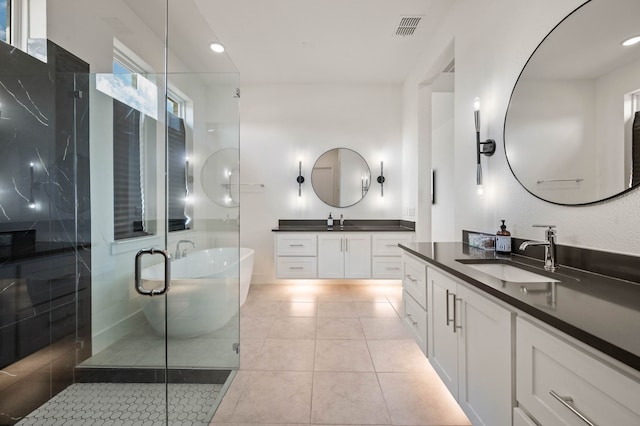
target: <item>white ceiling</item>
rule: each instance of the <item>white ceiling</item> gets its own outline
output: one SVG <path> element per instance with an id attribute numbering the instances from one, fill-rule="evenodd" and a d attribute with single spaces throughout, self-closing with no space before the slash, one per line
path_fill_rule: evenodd
<path id="1" fill-rule="evenodd" d="M 453 2 L 449 0 L 193 0 L 211 29 L 226 48 L 229 56 L 238 69 L 243 83 L 402 83 Z M 413 36 L 402 38 L 394 35 L 401 15 L 424 15 Z M 212 41 L 202 37 L 201 43 L 208 45 Z"/>

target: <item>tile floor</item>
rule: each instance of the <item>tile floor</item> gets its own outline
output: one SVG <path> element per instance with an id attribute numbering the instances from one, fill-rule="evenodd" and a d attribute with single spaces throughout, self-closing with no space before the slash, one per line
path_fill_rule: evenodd
<path id="1" fill-rule="evenodd" d="M 30 425 L 45 426 L 161 426 L 166 424 L 164 404 L 165 394 L 165 384 L 113 383 L 76 383 L 67 388 L 19 422 L 17 426 L 26 426 Z M 212 404 L 221 392 L 222 385 L 198 384 L 171 384 L 169 390 L 169 406 L 168 417 L 170 426 L 197 426 L 206 425 L 211 416 Z"/>
<path id="2" fill-rule="evenodd" d="M 212 425 L 240 426 L 274 424 L 303 425 L 315 424 L 330 425 L 470 425 L 469 421 L 437 376 L 424 355 L 403 328 L 399 315 L 401 308 L 401 285 L 369 285 L 301 284 L 291 285 L 252 285 L 247 301 L 241 311 L 241 368 L 223 399 L 212 421 Z"/>

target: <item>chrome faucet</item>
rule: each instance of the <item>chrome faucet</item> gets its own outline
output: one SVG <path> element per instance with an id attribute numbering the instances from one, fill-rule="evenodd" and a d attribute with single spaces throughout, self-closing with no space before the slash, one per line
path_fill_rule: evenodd
<path id="1" fill-rule="evenodd" d="M 344 217 L 342 213 L 340 216 L 340 228 L 343 229 L 344 227 Z"/>
<path id="2" fill-rule="evenodd" d="M 553 273 L 557 267 L 556 258 L 556 236 L 555 225 L 533 225 L 533 227 L 538 227 L 547 228 L 545 232 L 545 241 L 526 241 L 521 244 L 519 248 L 521 250 L 526 250 L 527 247 L 532 246 L 545 246 L 544 265 L 544 269 Z"/>
<path id="3" fill-rule="evenodd" d="M 180 250 L 180 246 L 182 243 L 186 243 L 191 244 L 191 245 L 194 249 L 196 246 L 194 242 L 190 240 L 179 240 L 176 246 L 175 256 L 174 254 L 174 259 L 179 259 L 183 257 L 186 257 L 187 251 L 187 249 Z"/>

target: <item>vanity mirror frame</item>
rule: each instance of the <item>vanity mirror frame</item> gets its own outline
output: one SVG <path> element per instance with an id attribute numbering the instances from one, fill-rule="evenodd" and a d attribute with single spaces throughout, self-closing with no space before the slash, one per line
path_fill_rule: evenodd
<path id="1" fill-rule="evenodd" d="M 343 147 L 337 147 L 328 150 L 323 153 L 316 159 L 312 168 L 310 181 L 314 192 L 318 199 L 329 206 L 337 208 L 345 208 L 353 206 L 362 201 L 369 192 L 371 185 L 371 168 L 363 156 L 358 152 L 352 149 Z M 346 151 L 351 153 L 362 162 L 359 163 L 361 173 L 357 173 L 361 176 L 360 184 L 353 184 L 352 192 L 362 194 L 356 201 L 355 196 L 350 198 L 345 204 L 341 204 L 339 200 L 335 205 L 322 197 L 321 192 L 317 187 L 318 175 L 314 172 L 319 169 L 318 164 L 324 157 L 335 151 L 339 152 Z M 343 185 L 339 184 L 336 190 L 334 181 L 333 188 L 334 194 L 338 191 L 339 198 L 342 197 Z M 338 177 L 341 180 L 340 174 Z"/>
<path id="2" fill-rule="evenodd" d="M 545 198 L 544 194 L 537 190 L 529 182 L 528 186 L 523 183 L 523 168 L 517 174 L 518 167 L 511 163 L 515 160 L 509 158 L 508 152 L 509 136 L 507 135 L 508 131 L 510 113 L 513 113 L 514 95 L 517 97 L 517 93 L 520 83 L 524 80 L 524 76 L 529 66 L 545 42 L 549 42 L 549 40 L 557 29 L 568 21 L 577 17 L 579 13 L 583 12 L 591 5 L 596 3 L 601 0 L 589 0 L 584 2 L 573 10 L 551 29 L 533 51 L 522 68 L 514 85 L 510 96 L 505 115 L 503 130 L 503 146 L 507 163 L 511 172 L 520 185 L 529 193 L 535 197 L 541 200 L 552 204 L 573 207 L 584 206 L 602 203 L 625 195 L 634 190 L 638 189 L 640 185 L 624 187 L 619 191 L 612 194 L 596 195 L 592 197 L 585 197 L 585 201 L 581 200 L 572 203 L 562 202 L 561 200 Z M 580 183 L 581 179 L 580 175 L 575 180 Z M 513 144 L 510 150 L 513 151 Z M 568 181 L 573 179 L 565 179 Z M 513 120 L 511 124 L 513 127 Z"/>

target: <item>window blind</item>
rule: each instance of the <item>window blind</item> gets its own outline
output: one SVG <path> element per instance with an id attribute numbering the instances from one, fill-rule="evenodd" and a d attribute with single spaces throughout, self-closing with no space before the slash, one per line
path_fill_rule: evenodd
<path id="1" fill-rule="evenodd" d="M 168 153 L 169 157 L 168 166 L 168 178 L 169 182 L 168 187 L 168 226 L 169 231 L 183 230 L 188 228 L 187 217 L 185 213 L 186 207 L 187 188 L 186 159 L 186 131 L 183 119 L 168 111 Z"/>
<path id="2" fill-rule="evenodd" d="M 140 112 L 125 104 L 113 99 L 113 148 L 114 160 L 113 164 L 114 180 L 114 239 L 116 240 L 145 235 L 143 196 L 141 174 L 140 116 Z"/>

